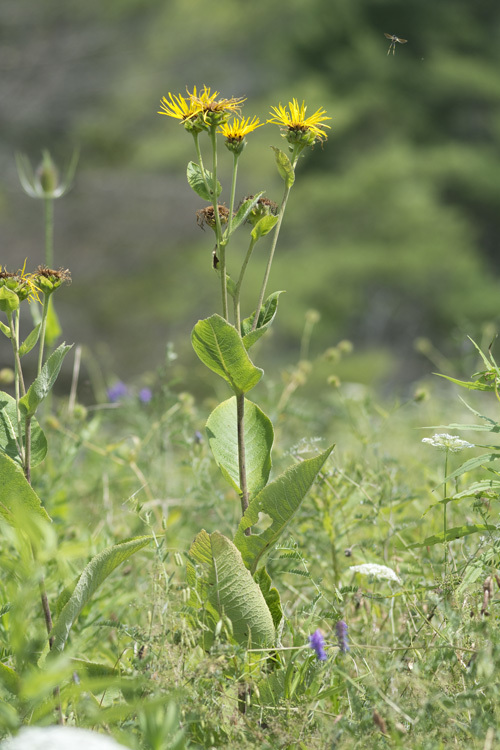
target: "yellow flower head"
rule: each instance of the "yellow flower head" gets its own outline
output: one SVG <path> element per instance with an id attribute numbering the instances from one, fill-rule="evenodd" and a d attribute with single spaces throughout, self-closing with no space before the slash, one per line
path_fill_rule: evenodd
<path id="1" fill-rule="evenodd" d="M 193 100 L 190 95 L 188 99 L 186 99 L 181 95 L 175 95 L 169 92 L 168 97 L 162 97 L 161 104 L 161 108 L 158 112 L 158 114 L 166 115 L 178 119 L 183 122 L 190 120 L 197 116 L 201 110 L 201 106 L 198 102 Z"/>
<path id="2" fill-rule="evenodd" d="M 259 118 L 254 116 L 253 118 L 234 118 L 231 124 L 230 122 L 225 123 L 220 126 L 220 133 L 225 136 L 227 140 L 236 141 L 242 141 L 246 135 L 264 124 L 259 122 Z"/>
<path id="3" fill-rule="evenodd" d="M 192 104 L 198 106 L 198 110 L 205 125 L 220 125 L 226 122 L 231 114 L 239 113 L 245 98 L 223 98 L 217 99 L 219 92 L 211 92 L 210 88 L 205 86 L 198 96 L 195 86 L 192 93 L 187 90 L 188 95 Z"/>
<path id="4" fill-rule="evenodd" d="M 267 120 L 268 123 L 274 123 L 287 130 L 287 132 L 285 136 L 290 143 L 301 143 L 304 145 L 312 145 L 316 139 L 323 140 L 327 138 L 324 128 L 331 128 L 325 122 L 325 120 L 331 119 L 323 108 L 318 109 L 313 115 L 306 117 L 306 112 L 307 108 L 304 101 L 300 105 L 295 97 L 288 105 L 288 110 L 280 104 L 276 107 L 271 107 L 271 119 Z"/>
<path id="5" fill-rule="evenodd" d="M 227 122 L 220 125 L 220 129 L 218 132 L 226 138 L 225 144 L 228 149 L 236 154 L 240 154 L 245 145 L 245 136 L 264 124 L 259 122 L 259 118 L 255 117 L 249 118 L 234 118 L 231 123 Z"/>

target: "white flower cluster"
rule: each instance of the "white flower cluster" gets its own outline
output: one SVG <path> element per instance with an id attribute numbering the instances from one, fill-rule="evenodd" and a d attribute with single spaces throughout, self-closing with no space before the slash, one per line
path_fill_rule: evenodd
<path id="1" fill-rule="evenodd" d="M 467 441 L 446 433 L 441 434 L 436 434 L 431 438 L 423 438 L 421 442 L 427 443 L 443 451 L 459 452 L 466 448 L 473 448 L 475 446 Z"/>
<path id="2" fill-rule="evenodd" d="M 401 580 L 391 568 L 383 565 L 371 563 L 361 564 L 361 565 L 352 566 L 348 569 L 354 573 L 359 573 L 362 575 L 372 576 L 379 580 L 384 579 L 396 582 L 401 584 Z"/>

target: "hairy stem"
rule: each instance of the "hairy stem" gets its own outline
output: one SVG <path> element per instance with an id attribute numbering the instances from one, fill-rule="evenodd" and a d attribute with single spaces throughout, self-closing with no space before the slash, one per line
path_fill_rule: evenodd
<path id="1" fill-rule="evenodd" d="M 246 471 L 245 449 L 244 428 L 244 401 L 245 403 L 244 393 L 238 393 L 236 396 L 237 410 L 237 431 L 238 451 L 240 492 L 242 517 L 249 505 L 249 499 L 248 495 Z M 245 531 L 248 536 L 250 533 L 250 528 Z"/>

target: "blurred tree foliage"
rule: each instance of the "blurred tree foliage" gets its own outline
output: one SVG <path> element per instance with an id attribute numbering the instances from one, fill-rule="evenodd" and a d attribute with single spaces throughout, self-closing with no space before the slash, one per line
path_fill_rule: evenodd
<path id="1" fill-rule="evenodd" d="M 192 157 L 191 140 L 177 123 L 155 115 L 161 95 L 204 83 L 225 94 L 249 97 L 245 113 L 266 117 L 270 104 L 305 98 L 311 112 L 322 105 L 332 117 L 330 137 L 300 164 L 271 281 L 272 288 L 286 289 L 278 324 L 288 346 L 297 346 L 306 309 L 313 306 L 323 314 L 314 342 L 316 349 L 350 336 L 357 347 L 393 346 L 407 359 L 417 336 L 430 336 L 443 349 L 455 335 L 453 347 L 488 321 L 498 321 L 500 198 L 500 6 L 488 0 L 351 0 L 342 3 L 329 0 L 255 0 L 250 5 L 224 0 L 209 4 L 200 0 L 88 0 L 84 2 L 1 0 L 0 13 L 2 48 L 0 94 L 1 161 L 0 216 L 8 241 L 6 262 L 13 265 L 36 253 L 36 228 L 24 230 L 28 201 L 17 193 L 11 153 L 20 149 L 33 154 L 48 146 L 58 157 L 78 142 L 83 152 L 75 191 L 58 213 L 63 217 L 58 238 L 60 263 L 73 269 L 74 285 L 67 293 L 68 318 L 77 330 L 71 338 L 114 340 L 116 369 L 154 364 L 154 352 L 148 355 L 146 330 L 165 339 L 186 330 L 218 305 L 217 283 L 210 275 L 210 236 L 202 235 L 193 221 L 197 203 L 183 179 L 186 160 Z M 279 134 L 269 126 L 254 133 L 241 163 L 242 194 L 267 187 L 270 198 L 279 199 L 281 188 L 268 144 L 279 144 Z M 119 351 L 130 338 L 138 339 L 139 354 L 131 365 Z M 409 40 L 389 56 L 384 31 Z M 88 284 L 93 284 L 93 305 L 88 309 Z M 144 300 L 131 317 L 132 300 Z"/>

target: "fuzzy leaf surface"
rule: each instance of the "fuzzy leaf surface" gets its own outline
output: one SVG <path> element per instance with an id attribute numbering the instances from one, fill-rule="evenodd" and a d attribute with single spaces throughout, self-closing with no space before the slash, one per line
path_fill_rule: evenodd
<path id="1" fill-rule="evenodd" d="M 261 369 L 254 366 L 236 329 L 220 316 L 214 313 L 210 318 L 201 320 L 194 326 L 191 337 L 193 347 L 200 360 L 210 369 L 227 381 L 235 393 L 246 393 L 258 383 L 263 373 Z"/>
<path id="2" fill-rule="evenodd" d="M 244 411 L 245 460 L 246 464 L 247 488 L 251 498 L 267 484 L 271 467 L 271 452 L 274 436 L 272 424 L 269 419 L 259 407 L 252 402 L 245 399 Z M 241 492 L 239 473 L 238 442 L 237 429 L 237 405 L 236 398 L 232 397 L 218 405 L 208 418 L 206 428 L 210 447 L 216 461 L 224 476 L 237 491 Z"/>
<path id="3" fill-rule="evenodd" d="M 3 451 L 21 466 L 22 462 L 18 448 L 19 441 L 16 402 L 9 394 L 0 391 L 0 451 Z M 46 437 L 35 418 L 31 422 L 31 467 L 35 467 L 45 458 L 47 451 L 47 444 Z M 21 418 L 22 445 L 25 445 L 25 419 Z"/>
<path id="4" fill-rule="evenodd" d="M 83 608 L 106 578 L 114 571 L 116 567 L 126 560 L 132 555 L 149 544 L 153 538 L 152 536 L 142 536 L 115 545 L 104 550 L 93 558 L 84 569 L 75 587 L 71 596 L 63 608 L 52 630 L 51 635 L 54 639 L 53 650 L 58 651 L 63 650 L 73 624 Z"/>
<path id="5" fill-rule="evenodd" d="M 46 398 L 53 386 L 56 380 L 63 362 L 64 358 L 73 346 L 62 344 L 52 353 L 43 366 L 40 373 L 29 388 L 25 396 L 20 399 L 20 403 L 22 412 L 25 417 L 33 416 L 41 402 Z"/>
<path id="6" fill-rule="evenodd" d="M 213 199 L 213 193 L 216 193 L 215 197 L 218 197 L 222 191 L 221 183 L 217 181 L 216 189 L 214 192 L 214 185 L 213 176 L 211 172 L 205 169 L 204 171 L 209 190 L 207 191 L 201 168 L 197 163 L 192 161 L 188 163 L 187 172 L 187 180 L 192 190 L 203 199 L 211 202 Z"/>
<path id="7" fill-rule="evenodd" d="M 209 535 L 204 529 L 196 537 L 190 549 L 191 556 L 204 567 L 205 576 L 199 582 L 202 601 L 207 599 L 220 618 L 223 614 L 230 619 L 233 627 L 233 635 L 236 641 L 243 645 L 251 644 L 252 647 L 273 646 L 275 638 L 275 630 L 271 613 L 260 588 L 243 562 L 240 552 L 229 539 L 217 531 Z"/>
<path id="8" fill-rule="evenodd" d="M 0 515 L 12 525 L 22 528 L 24 523 L 29 523 L 30 519 L 37 521 L 43 520 L 49 522 L 50 518 L 42 505 L 41 501 L 25 477 L 22 468 L 5 453 L 0 451 Z"/>
<path id="9" fill-rule="evenodd" d="M 245 564 L 253 574 L 266 555 L 276 543 L 286 529 L 331 452 L 334 446 L 332 446 L 319 455 L 296 464 L 288 469 L 253 498 L 241 520 L 233 542 L 240 551 Z M 260 534 L 245 535 L 245 530 L 257 524 L 260 512 L 272 518 L 272 524 Z"/>

